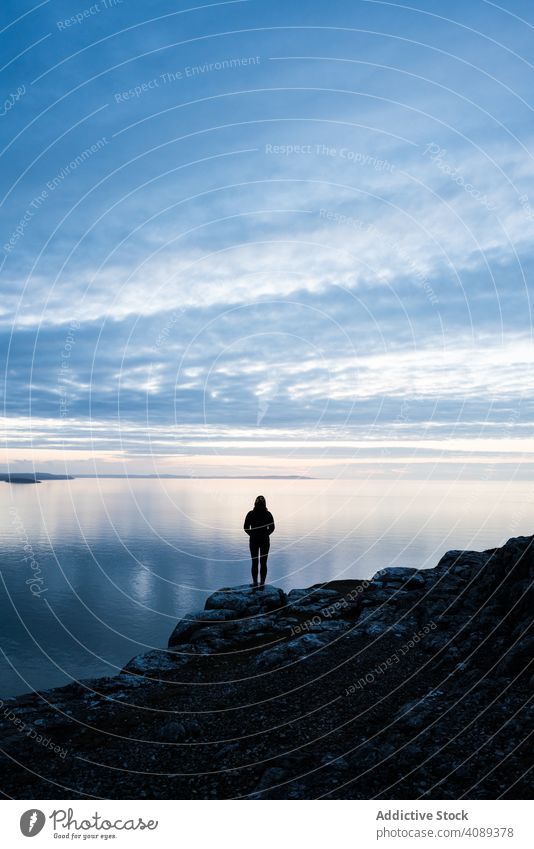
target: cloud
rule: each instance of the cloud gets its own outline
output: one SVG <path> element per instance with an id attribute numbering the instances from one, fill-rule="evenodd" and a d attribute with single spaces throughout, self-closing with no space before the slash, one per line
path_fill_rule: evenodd
<path id="1" fill-rule="evenodd" d="M 518 284 L 522 273 L 519 259 L 531 255 L 530 223 L 516 194 L 528 197 L 527 186 L 534 195 L 534 169 L 515 186 L 517 159 L 511 158 L 510 184 L 494 169 L 482 169 L 479 159 L 459 157 L 468 187 L 475 183 L 481 196 L 491 197 L 492 212 L 419 152 L 400 178 L 373 172 L 374 191 L 363 190 L 360 182 L 351 189 L 330 179 L 320 180 L 324 166 L 320 156 L 307 161 L 307 179 L 269 182 L 270 160 L 263 163 L 265 181 L 209 196 L 209 218 L 190 228 L 190 207 L 171 211 L 128 235 L 128 230 L 112 221 L 113 247 L 111 256 L 103 255 L 99 264 L 88 265 L 88 257 L 97 256 L 105 241 L 94 252 L 91 240 L 84 251 L 82 245 L 56 279 L 36 269 L 28 282 L 15 273 L 7 287 L 1 319 L 7 327 L 17 309 L 19 326 L 62 323 L 72 316 L 72 295 L 76 298 L 86 320 L 122 319 L 134 314 L 156 314 L 166 309 L 233 305 L 269 297 L 287 297 L 300 292 L 328 294 L 330 287 L 342 286 L 352 291 L 371 285 L 378 291 L 408 276 L 432 298 L 438 299 L 445 280 L 449 281 L 441 299 L 445 300 L 448 289 L 460 285 L 463 273 L 476 271 L 491 278 L 496 264 L 515 264 Z M 96 232 L 110 229 L 105 218 Z M 285 161 L 284 173 L 291 174 L 291 162 Z"/>
<path id="2" fill-rule="evenodd" d="M 267 430 L 292 444 L 319 434 L 351 452 L 339 437 L 394 440 L 436 438 L 492 436 L 505 444 L 511 425 L 520 434 L 532 413 L 529 279 L 533 268 L 534 168 L 527 122 L 528 76 L 517 57 L 476 30 L 483 22 L 456 4 L 451 11 L 465 28 L 416 11 L 365 4 L 361 11 L 335 4 L 311 4 L 309 13 L 319 29 L 304 25 L 300 9 L 243 4 L 177 15 L 143 23 L 140 10 L 122 5 L 115 16 L 125 32 L 116 33 L 111 9 L 71 28 L 68 43 L 56 25 L 57 12 L 45 6 L 20 23 L 52 31 L 49 41 L 10 65 L 13 82 L 29 85 L 10 117 L 13 142 L 5 153 L 0 210 L 4 229 L 0 342 L 5 358 L 5 428 L 10 447 L 76 448 L 85 441 L 117 458 L 194 449 L 194 428 L 207 426 L 213 447 L 221 431 L 231 440 L 248 436 L 268 456 L 268 445 L 257 436 Z M 143 89 L 142 85 L 168 71 L 240 55 L 258 55 L 259 61 L 227 72 L 210 72 Z M 492 7 L 483 25 L 525 47 L 515 19 Z M 102 137 L 106 141 L 74 170 L 68 164 Z M 138 84 L 142 93 L 117 101 L 116 94 Z M 52 190 L 47 185 L 59 172 L 65 175 Z M 167 13 L 157 1 L 150 16 Z M 235 452 L 223 439 L 217 450 Z"/>

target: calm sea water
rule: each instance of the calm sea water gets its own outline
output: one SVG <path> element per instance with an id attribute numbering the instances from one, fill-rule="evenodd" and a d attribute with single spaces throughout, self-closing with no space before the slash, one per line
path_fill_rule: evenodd
<path id="1" fill-rule="evenodd" d="M 176 620 L 187 611 L 202 607 L 207 595 L 219 587 L 249 582 L 248 540 L 242 530 L 244 516 L 258 492 L 265 494 L 278 526 L 272 538 L 268 580 L 288 590 L 336 578 L 365 578 L 389 564 L 431 568 L 448 548 L 486 548 L 500 545 L 510 536 L 533 533 L 534 492 L 531 483 L 485 483 L 295 480 L 76 480 L 27 485 L 0 484 L 0 649 L 0 697 L 60 685 L 82 677 L 115 674 L 131 656 L 165 645 Z"/>

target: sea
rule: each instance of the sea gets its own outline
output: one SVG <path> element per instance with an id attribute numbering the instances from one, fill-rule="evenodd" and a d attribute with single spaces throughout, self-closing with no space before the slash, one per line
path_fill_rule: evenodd
<path id="1" fill-rule="evenodd" d="M 449 549 L 481 549 L 499 546 L 512 536 L 534 534 L 534 488 L 530 482 L 507 482 L 287 479 L 88 479 L 80 478 L 31 484 L 0 483 L 0 698 L 58 686 L 85 678 L 115 674 L 135 655 L 164 647 L 177 620 L 187 612 L 202 608 L 208 595 L 219 588 L 250 583 L 249 541 L 243 530 L 244 517 L 258 494 L 264 495 L 275 520 L 268 565 L 268 581 L 287 590 L 338 579 L 367 578 L 386 566 L 433 567 Z"/>

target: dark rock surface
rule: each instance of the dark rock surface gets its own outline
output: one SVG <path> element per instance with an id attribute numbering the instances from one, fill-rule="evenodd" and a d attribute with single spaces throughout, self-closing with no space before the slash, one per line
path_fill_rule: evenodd
<path id="1" fill-rule="evenodd" d="M 16 798 L 392 798 L 531 798 L 534 664 L 533 607 L 534 537 L 518 537 L 501 548 L 483 552 L 448 551 L 434 569 L 385 568 L 370 581 L 336 581 L 284 594 L 279 588 L 232 587 L 215 592 L 202 610 L 189 613 L 176 625 L 166 648 L 132 658 L 119 676 L 81 681 L 66 687 L 3 701 L 0 710 L 4 795 Z"/>

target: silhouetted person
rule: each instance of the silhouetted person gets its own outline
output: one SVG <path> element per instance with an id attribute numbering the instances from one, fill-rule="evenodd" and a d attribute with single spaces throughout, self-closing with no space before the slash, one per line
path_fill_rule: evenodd
<path id="1" fill-rule="evenodd" d="M 255 500 L 254 509 L 247 513 L 244 523 L 244 529 L 250 538 L 249 542 L 252 561 L 252 574 L 253 586 L 258 586 L 258 555 L 260 562 L 260 585 L 264 586 L 267 572 L 267 561 L 270 544 L 270 536 L 275 528 L 273 516 L 268 510 L 264 496 L 260 495 Z"/>

